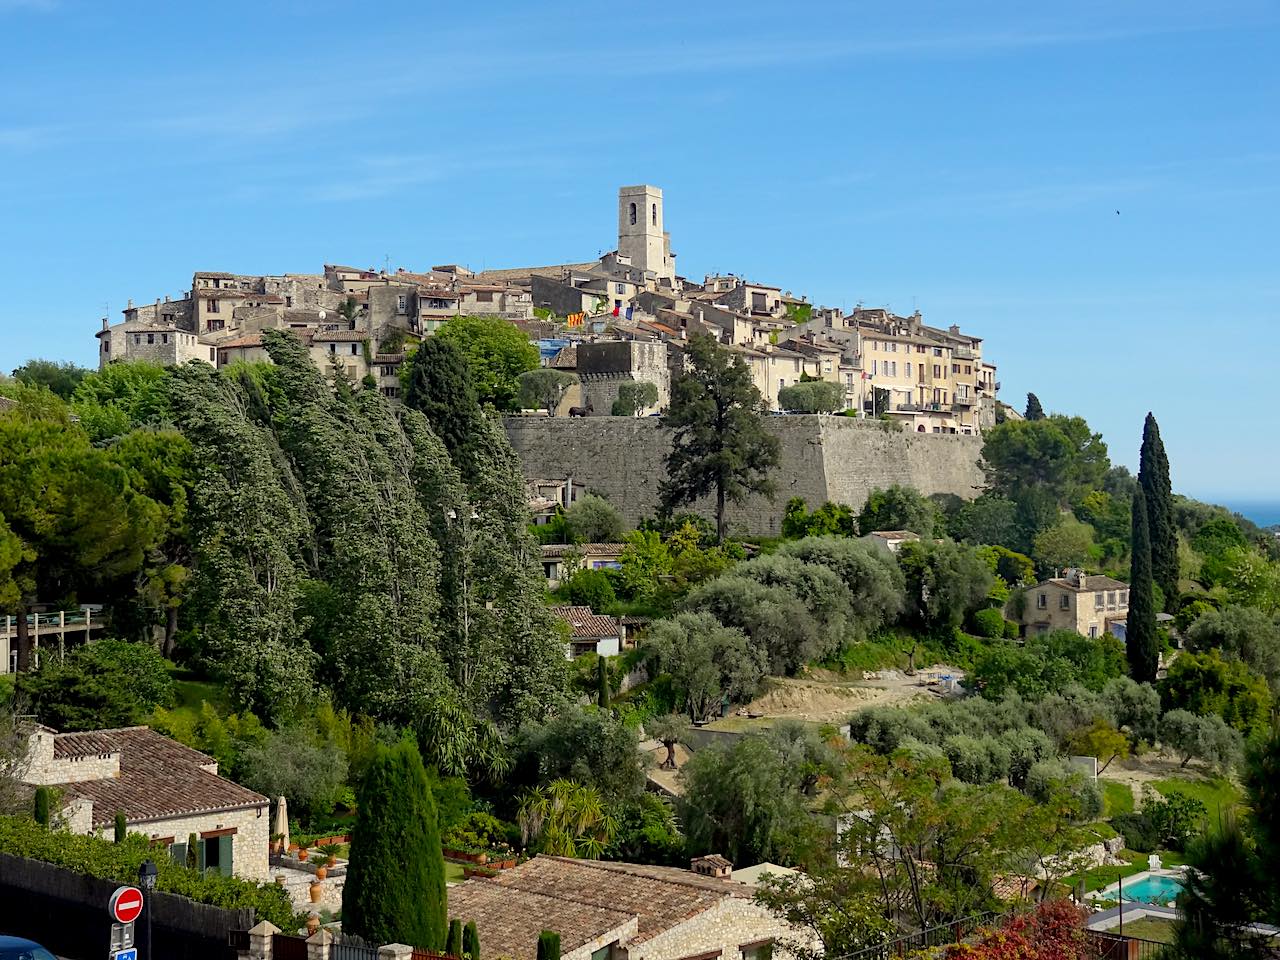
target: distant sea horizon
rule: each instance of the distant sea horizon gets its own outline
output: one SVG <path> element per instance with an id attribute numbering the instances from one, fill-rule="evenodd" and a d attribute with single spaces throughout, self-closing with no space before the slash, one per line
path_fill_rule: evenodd
<path id="1" fill-rule="evenodd" d="M 1230 510 L 1243 516 L 1261 527 L 1267 527 L 1280 524 L 1280 499 L 1262 499 L 1201 497 L 1205 502 L 1218 503 Z"/>

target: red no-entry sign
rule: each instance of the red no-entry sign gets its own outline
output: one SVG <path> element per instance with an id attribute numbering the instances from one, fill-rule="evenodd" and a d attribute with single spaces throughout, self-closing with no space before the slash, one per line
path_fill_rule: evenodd
<path id="1" fill-rule="evenodd" d="M 130 886 L 123 886 L 116 889 L 109 900 L 109 912 L 117 922 L 126 924 L 134 922 L 142 913 L 144 904 L 143 895 L 138 888 Z"/>

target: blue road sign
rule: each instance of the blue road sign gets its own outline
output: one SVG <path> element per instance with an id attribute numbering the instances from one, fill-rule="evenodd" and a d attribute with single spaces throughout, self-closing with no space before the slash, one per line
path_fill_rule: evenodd
<path id="1" fill-rule="evenodd" d="M 112 960 L 138 960 L 138 953 L 136 947 L 123 950 L 117 951 L 112 954 Z"/>

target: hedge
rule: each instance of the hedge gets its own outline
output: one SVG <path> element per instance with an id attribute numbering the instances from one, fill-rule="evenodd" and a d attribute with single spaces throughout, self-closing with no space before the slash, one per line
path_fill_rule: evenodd
<path id="1" fill-rule="evenodd" d="M 141 862 L 152 859 L 158 867 L 157 890 L 227 909 L 254 909 L 258 921 L 268 920 L 284 931 L 296 930 L 303 925 L 304 918 L 294 912 L 286 891 L 274 884 L 260 885 L 239 878 L 216 875 L 203 876 L 196 870 L 174 863 L 163 849 L 154 848 L 145 836 L 130 833 L 122 843 L 113 843 L 98 837 L 46 830 L 30 819 L 0 815 L 0 852 L 45 862 L 77 872 L 122 883 L 136 883 Z"/>

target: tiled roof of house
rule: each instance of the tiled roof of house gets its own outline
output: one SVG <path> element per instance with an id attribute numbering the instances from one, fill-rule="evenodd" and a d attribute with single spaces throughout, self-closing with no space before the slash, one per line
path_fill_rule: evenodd
<path id="1" fill-rule="evenodd" d="M 1085 581 L 1083 587 L 1073 579 L 1063 578 L 1052 578 L 1044 582 L 1077 592 L 1095 592 L 1101 590 L 1123 590 L 1128 589 L 1129 585 L 1109 576 L 1099 575 L 1085 576 Z"/>
<path id="2" fill-rule="evenodd" d="M 574 639 L 600 639 L 620 636 L 621 630 L 619 622 L 610 616 L 593 613 L 590 607 L 580 606 L 556 606 L 551 608 L 554 614 L 567 622 L 571 628 L 571 634 Z"/>
<path id="3" fill-rule="evenodd" d="M 252 334 L 231 340 L 222 342 L 217 345 L 219 349 L 254 347 L 262 346 L 262 335 L 260 334 Z"/>
<path id="4" fill-rule="evenodd" d="M 561 369 L 572 370 L 577 368 L 577 348 L 574 346 L 567 346 L 560 349 L 551 360 L 548 366 L 554 369 Z"/>
<path id="5" fill-rule="evenodd" d="M 485 956 L 506 955 L 519 960 L 534 958 L 539 930 L 554 929 L 561 934 L 562 952 L 567 953 L 635 920 L 635 934 L 623 942 L 628 945 L 645 942 L 707 911 L 729 897 L 752 898 L 754 887 L 702 876 L 677 868 L 573 859 L 540 855 L 489 880 L 473 879 L 450 889 L 450 911 L 476 920 Z"/>
<path id="6" fill-rule="evenodd" d="M 237 275 L 225 272 L 205 271 L 198 271 L 193 275 L 198 279 L 236 279 Z"/>
<path id="7" fill-rule="evenodd" d="M 626 544 L 618 543 L 589 543 L 585 544 L 546 544 L 541 546 L 541 555 L 543 559 L 551 559 L 560 558 L 568 554 L 573 553 L 583 556 L 618 555 L 625 549 Z"/>
<path id="8" fill-rule="evenodd" d="M 359 342 L 368 339 L 368 334 L 362 331 L 340 330 L 331 330 L 329 331 L 316 331 L 313 337 L 314 342 Z"/>
<path id="9" fill-rule="evenodd" d="M 539 933 L 545 929 L 555 930 L 560 936 L 562 953 L 568 953 L 611 931 L 618 931 L 634 922 L 634 916 L 606 905 L 586 903 L 529 890 L 515 890 L 491 880 L 474 878 L 449 889 L 449 909 L 475 922 L 481 939 L 483 958 L 508 957 L 518 960 L 535 960 Z M 503 873 L 514 873 L 524 868 L 518 867 Z"/>
<path id="10" fill-rule="evenodd" d="M 146 727 L 128 727 L 83 733 L 58 734 L 54 739 L 54 757 L 59 760 L 119 753 L 119 776 L 56 785 L 68 799 L 83 798 L 93 801 L 93 827 L 107 826 L 120 810 L 130 823 L 266 805 L 268 798 L 203 769 L 216 761 Z"/>
<path id="11" fill-rule="evenodd" d="M 246 299 L 250 297 L 263 297 L 266 295 L 254 293 L 255 291 L 245 289 L 209 288 L 197 288 L 195 292 L 198 299 Z"/>

